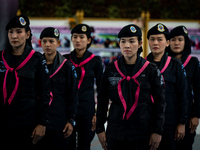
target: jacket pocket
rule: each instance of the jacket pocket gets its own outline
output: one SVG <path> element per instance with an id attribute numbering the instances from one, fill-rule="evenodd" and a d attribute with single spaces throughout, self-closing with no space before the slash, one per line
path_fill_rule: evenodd
<path id="1" fill-rule="evenodd" d="M 28 70 L 30 71 L 20 71 L 18 72 L 19 82 L 19 88 L 21 92 L 29 93 L 33 92 L 33 90 L 35 87 L 36 82 L 35 77 L 35 72 Z"/>

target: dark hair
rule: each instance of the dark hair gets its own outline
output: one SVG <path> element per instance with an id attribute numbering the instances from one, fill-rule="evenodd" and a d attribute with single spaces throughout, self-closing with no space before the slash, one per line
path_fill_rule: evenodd
<path id="1" fill-rule="evenodd" d="M 183 51 L 179 54 L 182 54 L 182 56 L 186 56 L 191 54 L 191 46 L 189 37 L 186 35 L 182 35 L 184 38 L 185 43 Z M 176 56 L 176 55 L 177 54 L 172 51 L 170 45 L 168 49 L 167 48 L 168 55 L 173 57 Z"/>
<path id="2" fill-rule="evenodd" d="M 30 31 L 30 35 L 28 39 L 27 38 L 26 42 L 32 49 L 32 41 L 31 43 L 32 37 L 32 33 L 30 27 L 29 26 L 25 28 L 26 33 L 27 32 Z"/>

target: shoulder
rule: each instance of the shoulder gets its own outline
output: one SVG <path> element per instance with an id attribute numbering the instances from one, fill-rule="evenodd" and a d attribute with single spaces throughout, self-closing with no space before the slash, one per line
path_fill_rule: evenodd
<path id="1" fill-rule="evenodd" d="M 197 57 L 192 56 L 190 62 L 191 60 L 192 64 L 200 66 L 200 63 Z"/>
<path id="2" fill-rule="evenodd" d="M 171 58 L 171 62 L 179 64 L 183 64 L 182 63 L 179 59 L 172 57 Z"/>
<path id="3" fill-rule="evenodd" d="M 46 62 L 45 56 L 41 53 L 37 51 L 36 50 L 34 54 L 33 57 L 34 55 L 34 60 L 39 60 L 43 62 L 43 61 Z"/>
<path id="4" fill-rule="evenodd" d="M 65 63 L 67 67 L 71 68 L 74 67 L 75 68 L 71 61 L 68 59 L 66 59 Z"/>
<path id="5" fill-rule="evenodd" d="M 178 67 L 182 66 L 182 68 L 184 68 L 182 63 L 179 59 L 172 57 L 171 56 L 171 60 L 169 65 L 173 66 L 174 67 Z"/>
<path id="6" fill-rule="evenodd" d="M 116 68 L 114 64 L 114 62 L 110 62 L 106 67 L 105 70 L 108 71 L 112 70 L 116 70 Z"/>
<path id="7" fill-rule="evenodd" d="M 147 67 L 146 70 L 150 73 L 151 71 L 151 73 L 159 71 L 159 70 L 156 64 L 155 64 L 151 62 L 150 62 Z"/>
<path id="8" fill-rule="evenodd" d="M 35 51 L 34 55 L 37 57 L 42 57 L 43 56 L 42 53 L 41 53 L 37 51 Z"/>
<path id="9" fill-rule="evenodd" d="M 102 65 L 102 60 L 100 56 L 94 56 L 93 60 L 94 60 L 95 63 Z"/>
<path id="10" fill-rule="evenodd" d="M 63 56 L 68 59 L 69 59 L 70 55 L 70 53 L 68 54 L 64 54 Z"/>

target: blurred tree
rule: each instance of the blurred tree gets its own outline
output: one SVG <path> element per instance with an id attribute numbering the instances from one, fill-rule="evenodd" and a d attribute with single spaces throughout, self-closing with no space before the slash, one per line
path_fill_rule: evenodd
<path id="1" fill-rule="evenodd" d="M 108 0 L 110 1 L 102 0 L 62 0 L 19 0 L 19 8 L 23 14 L 34 17 L 71 17 L 75 14 L 77 10 L 84 9 L 85 17 L 102 18 L 136 18 L 140 17 L 142 11 L 149 11 L 152 19 L 200 19 L 200 0 L 189 0 L 191 1 L 185 0 L 142 0 L 138 1 L 134 0 L 130 1 L 131 0 Z"/>

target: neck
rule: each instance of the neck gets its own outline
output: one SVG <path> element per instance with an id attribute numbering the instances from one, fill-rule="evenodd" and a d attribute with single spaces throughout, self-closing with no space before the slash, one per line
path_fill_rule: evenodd
<path id="1" fill-rule="evenodd" d="M 126 64 L 135 64 L 137 59 L 137 54 L 136 54 L 132 57 L 124 57 L 125 59 Z"/>
<path id="2" fill-rule="evenodd" d="M 176 58 L 180 60 L 181 60 L 182 54 L 178 54 L 174 57 Z"/>
<path id="3" fill-rule="evenodd" d="M 56 56 L 56 50 L 55 53 L 50 54 L 46 54 L 45 52 L 45 56 L 47 63 L 48 64 L 53 64 L 54 60 Z"/>
<path id="4" fill-rule="evenodd" d="M 154 61 L 159 62 L 160 62 L 164 54 L 164 50 L 162 53 L 155 54 L 154 52 L 153 57 Z"/>
<path id="5" fill-rule="evenodd" d="M 83 56 L 86 51 L 86 49 L 81 50 L 77 50 L 76 48 L 76 57 L 80 58 L 83 57 Z"/>
<path id="6" fill-rule="evenodd" d="M 23 46 L 19 47 L 13 47 L 12 52 L 13 55 L 22 55 L 24 51 L 25 47 L 21 47 Z"/>

